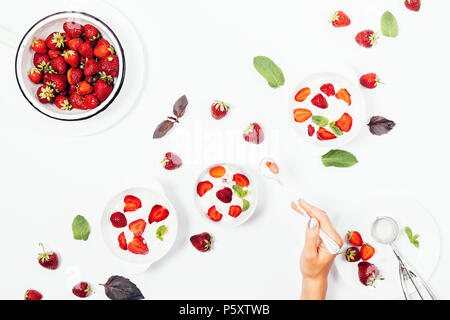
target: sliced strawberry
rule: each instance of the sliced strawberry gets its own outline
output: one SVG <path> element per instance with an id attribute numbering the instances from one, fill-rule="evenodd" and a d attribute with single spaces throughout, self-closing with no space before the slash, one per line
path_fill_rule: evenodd
<path id="1" fill-rule="evenodd" d="M 230 216 L 235 218 L 239 217 L 242 212 L 242 208 L 239 206 L 230 206 L 229 213 Z"/>
<path id="2" fill-rule="evenodd" d="M 141 208 L 142 206 L 141 200 L 140 199 L 136 197 L 131 195 L 127 195 L 124 199 L 125 206 L 124 208 L 124 212 L 132 212 L 137 210 Z"/>
<path id="3" fill-rule="evenodd" d="M 333 85 L 334 84 L 328 83 L 323 85 L 322 85 L 320 89 L 323 93 L 327 95 L 328 97 L 336 95 L 335 94 L 335 89 Z"/>
<path id="4" fill-rule="evenodd" d="M 296 122 L 301 123 L 307 121 L 312 116 L 312 112 L 310 110 L 306 109 L 300 109 L 300 108 L 294 110 L 294 118 Z"/>
<path id="5" fill-rule="evenodd" d="M 317 138 L 320 140 L 327 140 L 336 139 L 337 137 L 336 135 L 322 127 L 317 131 Z"/>
<path id="6" fill-rule="evenodd" d="M 311 103 L 315 106 L 319 108 L 324 109 L 328 108 L 328 103 L 326 99 L 323 95 L 319 93 L 311 100 Z"/>
<path id="7" fill-rule="evenodd" d="M 151 210 L 148 220 L 150 224 L 154 222 L 159 222 L 165 220 L 169 215 L 169 211 L 164 207 L 160 205 L 155 205 Z"/>
<path id="8" fill-rule="evenodd" d="M 364 244 L 361 248 L 360 251 L 361 255 L 361 259 L 364 261 L 366 261 L 373 257 L 374 253 L 375 255 L 375 250 L 372 246 L 368 244 Z"/>
<path id="9" fill-rule="evenodd" d="M 336 94 L 336 98 L 337 98 L 346 102 L 350 106 L 352 102 L 351 101 L 351 96 L 347 90 L 345 89 L 340 89 Z"/>
<path id="10" fill-rule="evenodd" d="M 249 181 L 247 177 L 245 175 L 241 174 L 235 174 L 233 177 L 233 181 L 237 183 L 236 184 L 243 188 L 249 186 Z"/>
<path id="11" fill-rule="evenodd" d="M 215 206 L 212 206 L 208 211 L 208 215 L 210 218 L 212 220 L 216 222 L 220 221 L 222 219 L 223 215 L 219 212 L 217 210 Z"/>
<path id="12" fill-rule="evenodd" d="M 132 253 L 140 255 L 144 255 L 148 254 L 149 250 L 146 242 L 144 238 L 139 236 L 137 237 L 135 236 L 133 240 L 128 244 L 128 251 Z"/>
<path id="13" fill-rule="evenodd" d="M 347 239 L 349 242 L 350 243 L 355 246 L 362 246 L 363 242 L 362 238 L 360 233 L 356 231 L 348 231 L 347 234 Z"/>
<path id="14" fill-rule="evenodd" d="M 340 130 L 344 132 L 348 132 L 351 130 L 353 121 L 351 116 L 347 113 L 344 113 L 342 116 L 335 124 Z"/>
<path id="15" fill-rule="evenodd" d="M 222 166 L 218 166 L 210 169 L 209 174 L 214 178 L 220 178 L 224 176 L 226 172 L 226 169 Z"/>
<path id="16" fill-rule="evenodd" d="M 213 184 L 208 181 L 202 181 L 204 182 L 200 182 L 197 186 L 197 192 L 200 197 L 201 197 L 207 192 L 213 188 Z"/>
<path id="17" fill-rule="evenodd" d="M 278 165 L 274 162 L 266 162 L 266 165 L 273 174 L 277 174 L 279 173 L 279 169 Z"/>
<path id="18" fill-rule="evenodd" d="M 314 135 L 315 131 L 315 130 L 314 126 L 310 125 L 308 125 L 308 134 L 310 137 Z"/>
<path id="19" fill-rule="evenodd" d="M 147 222 L 146 224 L 145 220 L 141 219 L 137 219 L 139 220 L 134 221 L 129 224 L 129 229 L 133 234 L 135 236 L 141 236 L 143 233 L 146 227 Z"/>
<path id="20" fill-rule="evenodd" d="M 119 234 L 118 239 L 119 247 L 123 250 L 127 250 L 128 245 L 127 244 L 126 238 L 124 232 L 123 232 Z"/>
<path id="21" fill-rule="evenodd" d="M 311 93 L 311 89 L 307 87 L 305 88 L 303 88 L 296 94 L 295 99 L 298 102 L 302 102 L 306 100 Z"/>

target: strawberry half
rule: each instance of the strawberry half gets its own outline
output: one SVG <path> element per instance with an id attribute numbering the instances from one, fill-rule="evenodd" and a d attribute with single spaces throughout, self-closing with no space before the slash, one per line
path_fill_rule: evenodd
<path id="1" fill-rule="evenodd" d="M 212 220 L 216 222 L 220 221 L 222 219 L 223 215 L 218 211 L 217 210 L 215 206 L 212 206 L 208 211 L 208 215 L 210 218 Z"/>
<path id="2" fill-rule="evenodd" d="M 154 222 L 157 222 L 155 223 L 165 220 L 169 215 L 169 211 L 164 207 L 160 205 L 154 205 L 150 212 L 148 220 L 150 224 Z"/>
<path id="3" fill-rule="evenodd" d="M 237 206 L 233 205 L 235 206 L 230 206 L 229 210 L 229 214 L 230 216 L 235 218 L 239 217 L 242 212 L 242 208 L 239 206 Z"/>
<path id="4" fill-rule="evenodd" d="M 237 183 L 236 184 L 243 188 L 249 186 L 249 181 L 247 177 L 245 175 L 241 174 L 235 174 L 233 177 L 233 181 Z"/>
<path id="5" fill-rule="evenodd" d="M 197 186 L 197 193 L 201 198 L 207 192 L 213 188 L 213 184 L 208 181 L 202 181 L 204 182 L 200 182 Z"/>
<path id="6" fill-rule="evenodd" d="M 141 219 L 137 219 L 139 220 L 134 221 L 129 224 L 129 229 L 133 234 L 135 236 L 141 236 L 143 233 L 146 227 L 147 222 L 146 224 L 145 220 Z"/>
<path id="7" fill-rule="evenodd" d="M 363 242 L 362 238 L 360 233 L 356 231 L 349 231 L 346 236 L 349 243 L 350 243 L 355 246 L 362 246 Z"/>
<path id="8" fill-rule="evenodd" d="M 310 111 L 311 110 L 298 108 L 294 110 L 294 120 L 299 123 L 302 123 L 308 120 L 312 116 L 312 112 Z"/>
<path id="9" fill-rule="evenodd" d="M 132 195 L 127 195 L 124 199 L 125 206 L 124 208 L 124 212 L 132 212 L 137 210 L 141 208 L 142 206 L 141 200 L 138 198 Z"/>
<path id="10" fill-rule="evenodd" d="M 146 242 L 144 238 L 139 236 L 137 237 L 135 236 L 132 241 L 128 244 L 128 251 L 135 254 L 140 255 L 144 255 L 148 254 L 149 250 Z"/>
<path id="11" fill-rule="evenodd" d="M 320 89 L 323 93 L 329 97 L 335 95 L 335 89 L 333 85 L 334 84 L 328 83 L 321 86 Z"/>
<path id="12" fill-rule="evenodd" d="M 352 117 L 347 113 L 344 113 L 340 119 L 335 123 L 336 127 L 338 127 L 341 131 L 345 132 L 349 132 L 351 130 L 353 121 Z"/>
<path id="13" fill-rule="evenodd" d="M 126 238 L 124 232 L 121 232 L 118 237 L 118 239 L 119 247 L 123 250 L 127 250 L 128 247 Z"/>
<path id="14" fill-rule="evenodd" d="M 323 95 L 319 93 L 311 100 L 311 103 L 315 106 L 319 108 L 324 109 L 328 108 L 328 103 L 326 99 Z"/>
<path id="15" fill-rule="evenodd" d="M 361 257 L 363 261 L 366 261 L 373 257 L 374 253 L 375 255 L 375 250 L 372 246 L 368 244 L 364 244 L 361 248 L 360 253 L 361 251 Z"/>
<path id="16" fill-rule="evenodd" d="M 203 233 L 191 236 L 190 239 L 191 244 L 199 251 L 202 252 L 206 252 L 210 250 L 211 248 L 211 244 L 213 243 L 213 239 L 212 237 L 209 233 L 205 232 Z"/>
<path id="17" fill-rule="evenodd" d="M 351 100 L 351 96 L 349 92 L 345 89 L 340 89 L 336 94 L 336 98 L 344 101 L 350 106 L 352 102 Z"/>
<path id="18" fill-rule="evenodd" d="M 317 131 L 317 138 L 320 140 L 329 140 L 336 139 L 337 137 L 335 134 L 329 131 L 322 127 Z"/>
<path id="19" fill-rule="evenodd" d="M 209 174 L 214 178 L 220 178 L 224 176 L 226 172 L 226 169 L 222 166 L 218 166 L 214 167 L 209 170 Z"/>
<path id="20" fill-rule="evenodd" d="M 302 88 L 296 95 L 295 97 L 295 101 L 300 102 L 302 102 L 306 100 L 311 93 L 311 89 L 307 87 L 306 88 Z"/>

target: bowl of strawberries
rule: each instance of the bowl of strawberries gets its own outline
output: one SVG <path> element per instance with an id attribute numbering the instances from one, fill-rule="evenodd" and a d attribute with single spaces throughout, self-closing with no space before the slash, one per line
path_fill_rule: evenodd
<path id="1" fill-rule="evenodd" d="M 125 59 L 123 49 L 119 40 L 111 28 L 99 19 L 86 13 L 73 11 L 66 11 L 53 14 L 42 19 L 32 26 L 21 40 L 16 56 L 16 78 L 21 91 L 29 103 L 38 111 L 54 119 L 70 121 L 84 120 L 92 117 L 109 107 L 121 90 L 125 77 Z"/>

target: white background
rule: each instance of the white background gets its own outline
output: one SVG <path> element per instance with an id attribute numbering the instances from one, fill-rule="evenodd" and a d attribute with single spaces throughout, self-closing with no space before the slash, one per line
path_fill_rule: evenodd
<path id="1" fill-rule="evenodd" d="M 47 299 L 72 299 L 71 287 L 81 279 L 92 283 L 96 292 L 92 299 L 105 299 L 100 284 L 113 274 L 129 276 L 149 299 L 194 298 L 296 299 L 300 296 L 301 278 L 298 261 L 303 243 L 304 222 L 289 210 L 278 185 L 257 176 L 261 197 L 258 210 L 249 221 L 237 229 L 223 230 L 200 218 L 192 198 L 195 178 L 210 163 L 225 161 L 235 162 L 255 174 L 258 162 L 263 155 L 275 157 L 301 192 L 297 195 L 327 210 L 332 217 L 344 213 L 359 190 L 369 194 L 386 187 L 407 191 L 429 209 L 440 224 L 442 239 L 441 261 L 430 282 L 439 297 L 448 299 L 449 241 L 445 236 L 450 222 L 448 206 L 449 156 L 448 145 L 450 109 L 448 98 L 449 51 L 447 22 L 450 2 L 444 0 L 424 1 L 422 10 L 417 14 L 404 8 L 402 0 L 230 1 L 109 1 L 133 22 L 145 49 L 147 62 L 141 62 L 146 69 L 146 81 L 139 101 L 127 117 L 110 130 L 87 137 L 58 136 L 35 130 L 31 115 L 36 112 L 21 95 L 13 74 L 14 50 L 1 46 L 0 93 L 1 97 L 0 136 L 1 163 L 0 170 L 0 241 L 2 249 L 0 298 L 21 299 L 27 288 L 39 289 Z M 386 84 L 372 91 L 363 90 L 368 108 L 368 116 L 381 115 L 394 120 L 398 125 L 390 134 L 380 137 L 372 136 L 366 128 L 346 149 L 354 153 L 361 163 L 349 169 L 324 168 L 319 156 L 327 151 L 310 146 L 295 136 L 288 119 L 289 96 L 297 85 L 314 67 L 330 63 L 352 68 L 357 75 L 376 71 Z M 178 212 L 180 224 L 178 239 L 172 251 L 144 274 L 132 275 L 121 269 L 111 257 L 102 241 L 99 225 L 103 208 L 110 197 L 146 176 L 153 176 L 162 184 Z M 52 13 L 52 2 L 14 1 L 1 14 L 1 24 L 21 35 L 38 19 Z M 371 49 L 361 48 L 352 40 L 358 31 L 369 28 L 379 31 L 379 20 L 384 10 L 390 10 L 398 19 L 401 34 L 395 39 L 383 38 Z M 171 134 L 159 141 L 151 140 L 154 127 L 170 113 L 174 100 L 185 93 L 190 102 L 185 116 Z M 252 67 L 252 58 L 257 55 L 268 55 L 282 68 L 286 77 L 286 84 L 280 89 L 271 89 Z M 57 271 L 45 271 L 36 261 L 40 241 L 60 254 L 61 266 Z M 189 235 L 209 230 L 217 240 L 210 254 L 197 253 L 189 243 Z M 82 214 L 90 221 L 92 232 L 87 243 L 72 240 L 71 221 L 76 214 Z M 350 291 L 333 269 L 327 298 L 333 299 L 366 298 Z M 243 142 L 241 132 L 254 120 L 264 127 L 267 139 L 260 147 Z M 209 116 L 209 105 L 215 99 L 222 99 L 233 105 L 229 116 L 218 123 Z M 177 152 L 184 160 L 184 166 L 175 172 L 164 171 L 159 163 L 166 151 Z M 328 22 L 330 15 L 339 8 L 351 15 L 352 26 L 335 30 Z M 106 6 L 103 18 L 114 29 L 121 27 L 109 20 Z"/>

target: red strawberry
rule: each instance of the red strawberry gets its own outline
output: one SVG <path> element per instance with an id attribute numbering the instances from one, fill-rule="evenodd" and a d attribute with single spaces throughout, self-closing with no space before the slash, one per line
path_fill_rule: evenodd
<path id="1" fill-rule="evenodd" d="M 42 294 L 39 292 L 35 290 L 30 289 L 26 291 L 24 298 L 26 300 L 42 300 Z"/>
<path id="2" fill-rule="evenodd" d="M 29 78 L 33 83 L 38 84 L 41 82 L 43 74 L 42 73 L 38 68 L 34 67 L 30 70 L 30 71 L 28 75 Z"/>
<path id="3" fill-rule="evenodd" d="M 91 84 L 92 85 L 96 85 L 94 84 L 98 81 L 99 77 L 99 74 L 95 74 L 97 75 L 86 76 L 85 80 Z"/>
<path id="4" fill-rule="evenodd" d="M 208 211 L 208 215 L 210 218 L 212 220 L 216 222 L 220 221 L 222 219 L 223 215 L 219 212 L 217 210 L 215 206 L 212 206 Z"/>
<path id="5" fill-rule="evenodd" d="M 158 223 L 159 222 L 165 220 L 169 215 L 169 211 L 164 207 L 160 205 L 154 205 L 150 212 L 148 220 L 151 225 L 154 222 Z"/>
<path id="6" fill-rule="evenodd" d="M 336 11 L 333 15 L 330 21 L 334 27 L 342 27 L 350 25 L 351 21 L 349 17 L 342 11 Z"/>
<path id="7" fill-rule="evenodd" d="M 348 132 L 351 130 L 353 121 L 352 117 L 347 113 L 344 113 L 342 116 L 335 124 L 340 130 L 344 132 Z"/>
<path id="8" fill-rule="evenodd" d="M 380 275 L 378 268 L 374 265 L 370 263 L 366 262 L 360 262 L 358 265 L 358 273 L 360 281 L 364 286 L 374 286 L 376 280 L 384 280 Z"/>
<path id="9" fill-rule="evenodd" d="M 50 63 L 50 58 L 48 54 L 44 53 L 35 53 L 33 59 L 34 66 L 42 70 L 47 69 Z"/>
<path id="10" fill-rule="evenodd" d="M 321 86 L 320 90 L 329 97 L 335 95 L 335 90 L 334 86 L 330 83 L 329 83 Z"/>
<path id="11" fill-rule="evenodd" d="M 243 188 L 249 186 L 249 181 L 247 177 L 245 175 L 241 174 L 235 174 L 233 177 L 233 181 L 237 183 L 236 184 Z"/>
<path id="12" fill-rule="evenodd" d="M 360 233 L 356 231 L 349 231 L 348 233 L 347 231 L 347 236 L 346 236 L 349 243 L 355 246 L 362 246 L 363 242 L 362 238 Z"/>
<path id="13" fill-rule="evenodd" d="M 299 108 L 294 110 L 294 120 L 299 123 L 302 123 L 308 120 L 312 115 L 311 110 Z"/>
<path id="14" fill-rule="evenodd" d="M 233 193 L 231 189 L 227 187 L 224 188 L 216 192 L 216 197 L 221 201 L 225 203 L 229 203 L 232 201 L 232 197 Z"/>
<path id="15" fill-rule="evenodd" d="M 76 38 L 82 36 L 84 32 L 83 27 L 79 24 L 75 22 L 71 21 L 70 21 L 63 23 L 63 28 L 66 34 L 71 38 Z"/>
<path id="16" fill-rule="evenodd" d="M 72 291 L 74 295 L 80 298 L 86 298 L 92 291 L 88 283 L 86 282 L 81 282 L 79 283 L 73 287 Z"/>
<path id="17" fill-rule="evenodd" d="M 75 38 L 68 41 L 68 46 L 71 50 L 78 51 L 80 46 L 85 42 L 80 38 Z"/>
<path id="18" fill-rule="evenodd" d="M 72 68 L 68 70 L 67 74 L 67 78 L 70 85 L 75 85 L 79 83 L 82 80 L 83 76 L 83 70 L 82 70 L 78 68 Z"/>
<path id="19" fill-rule="evenodd" d="M 55 89 L 48 85 L 44 85 L 40 87 L 39 87 L 37 91 L 37 96 L 39 101 L 44 104 L 50 103 L 54 101 L 55 97 Z"/>
<path id="20" fill-rule="evenodd" d="M 31 46 L 32 50 L 33 50 L 37 53 L 47 53 L 48 49 L 44 40 L 35 38 L 32 43 Z"/>
<path id="21" fill-rule="evenodd" d="M 73 85 L 70 85 L 69 88 L 68 92 L 69 96 L 72 95 L 72 94 L 77 92 L 77 86 Z"/>
<path id="22" fill-rule="evenodd" d="M 83 96 L 89 94 L 93 92 L 93 88 L 91 84 L 86 81 L 81 81 L 78 85 L 78 93 Z"/>
<path id="23" fill-rule="evenodd" d="M 378 39 L 377 35 L 371 30 L 365 30 L 360 32 L 356 35 L 355 40 L 360 46 L 367 48 L 371 48 L 374 44 L 376 40 L 377 39 Z"/>
<path id="24" fill-rule="evenodd" d="M 101 79 L 97 81 L 94 86 L 95 94 L 96 94 L 99 101 L 103 102 L 104 101 L 108 98 L 111 93 L 113 89 L 113 87 Z"/>
<path id="25" fill-rule="evenodd" d="M 263 131 L 261 127 L 258 123 L 251 123 L 248 128 L 244 131 L 243 136 L 245 141 L 250 143 L 259 144 L 263 142 L 264 140 L 264 135 Z"/>
<path id="26" fill-rule="evenodd" d="M 118 76 L 119 72 L 119 61 L 117 56 L 113 55 L 108 55 L 107 57 L 100 60 L 100 71 L 105 72 L 107 76 L 108 75 L 114 77 L 114 78 Z"/>
<path id="27" fill-rule="evenodd" d="M 240 206 L 232 205 L 234 206 L 230 206 L 229 210 L 229 214 L 230 216 L 235 218 L 239 217 L 242 212 L 242 208 Z"/>
<path id="28" fill-rule="evenodd" d="M 227 115 L 227 113 L 230 108 L 230 106 L 224 102 L 222 101 L 218 101 L 216 100 L 211 106 L 211 114 L 214 119 L 219 120 L 223 118 Z"/>
<path id="29" fill-rule="evenodd" d="M 128 244 L 128 251 L 132 253 L 140 255 L 144 255 L 148 254 L 149 250 L 146 242 L 144 238 L 139 236 L 140 237 L 136 237 L 136 235 L 133 240 Z"/>
<path id="30" fill-rule="evenodd" d="M 366 261 L 373 257 L 373 256 L 375 253 L 375 249 L 370 245 L 366 243 L 361 248 L 360 253 L 361 251 L 361 256 L 362 260 Z"/>
<path id="31" fill-rule="evenodd" d="M 79 56 L 77 52 L 73 50 L 65 50 L 62 56 L 67 63 L 72 67 L 78 67 L 80 60 Z"/>
<path id="32" fill-rule="evenodd" d="M 127 250 L 128 246 L 126 238 L 124 232 L 123 232 L 119 234 L 118 239 L 119 247 L 123 250 Z"/>
<path id="33" fill-rule="evenodd" d="M 349 262 L 356 262 L 360 260 L 361 259 L 361 255 L 359 249 L 356 247 L 351 247 L 347 249 L 345 253 L 346 260 Z"/>
<path id="34" fill-rule="evenodd" d="M 89 24 L 86 24 L 84 27 L 84 32 L 86 39 L 92 41 L 97 40 L 100 36 L 100 34 L 98 30 L 93 26 Z"/>
<path id="35" fill-rule="evenodd" d="M 365 87 L 371 89 L 376 88 L 379 83 L 381 83 L 381 82 L 375 73 L 370 73 L 363 75 L 360 79 L 360 84 Z"/>
<path id="36" fill-rule="evenodd" d="M 97 45 L 94 49 L 94 55 L 99 58 L 102 59 L 112 54 L 113 55 L 115 54 L 115 50 L 114 49 L 106 40 L 102 39 L 100 39 L 97 44 Z"/>
<path id="37" fill-rule="evenodd" d="M 65 74 L 67 70 L 67 66 L 65 61 L 64 58 L 59 56 L 51 60 L 51 67 L 59 74 Z"/>
<path id="38" fill-rule="evenodd" d="M 110 220 L 112 224 L 115 228 L 122 228 L 126 226 L 127 225 L 127 221 L 126 217 L 123 213 L 119 212 L 116 212 L 111 215 Z"/>
<path id="39" fill-rule="evenodd" d="M 86 109 L 94 109 L 99 105 L 99 101 L 98 101 L 97 97 L 92 94 L 85 95 L 84 102 Z"/>
<path id="40" fill-rule="evenodd" d="M 310 137 L 314 135 L 315 131 L 314 125 L 313 127 L 310 123 L 310 125 L 308 125 L 308 134 Z"/>
<path id="41" fill-rule="evenodd" d="M 67 79 L 65 75 L 53 74 L 45 74 L 43 78 L 43 82 L 48 85 L 52 87 L 57 91 L 55 92 L 61 93 L 65 91 L 67 86 Z"/>
<path id="42" fill-rule="evenodd" d="M 352 102 L 351 100 L 351 96 L 347 90 L 345 89 L 340 89 L 336 94 L 336 98 L 344 101 L 350 106 Z"/>
<path id="43" fill-rule="evenodd" d="M 306 100 L 311 93 L 311 89 L 307 87 L 305 88 L 303 88 L 296 94 L 295 99 L 298 102 L 302 102 Z"/>
<path id="44" fill-rule="evenodd" d="M 72 107 L 69 101 L 66 96 L 62 95 L 58 95 L 55 99 L 54 103 L 56 107 L 62 110 L 71 110 L 72 108 Z"/>
<path id="45" fill-rule="evenodd" d="M 82 43 L 78 48 L 78 51 L 81 55 L 86 57 L 90 59 L 93 58 L 93 50 L 90 43 L 86 41 L 87 42 Z"/>
<path id="46" fill-rule="evenodd" d="M 124 208 L 124 212 L 133 212 L 141 208 L 142 206 L 141 200 L 140 199 L 136 197 L 131 195 L 127 195 L 124 199 L 125 206 Z"/>
<path id="47" fill-rule="evenodd" d="M 323 95 L 319 93 L 311 100 L 311 103 L 315 106 L 319 108 L 324 109 L 328 108 L 328 103 L 326 99 Z"/>
<path id="48" fill-rule="evenodd" d="M 133 235 L 138 237 L 142 235 L 146 227 L 146 223 L 145 220 L 141 219 L 137 219 L 139 220 L 134 221 L 129 224 L 129 229 L 133 234 Z"/>
<path id="49" fill-rule="evenodd" d="M 405 0 L 404 5 L 405 3 L 406 8 L 410 9 L 408 10 L 416 11 L 416 12 L 420 10 L 421 4 L 421 0 Z"/>
<path id="50" fill-rule="evenodd" d="M 166 170 L 174 170 L 182 166 L 182 161 L 180 157 L 174 153 L 170 152 L 169 152 L 167 153 L 166 153 L 164 158 L 161 162 Z"/>
<path id="51" fill-rule="evenodd" d="M 47 46 L 50 50 L 58 50 L 64 48 L 66 42 L 65 35 L 64 33 L 54 32 L 48 36 L 45 41 Z"/>
<path id="52" fill-rule="evenodd" d="M 81 110 L 86 110 L 86 108 L 84 104 L 84 100 L 82 96 L 76 92 L 75 92 L 71 94 L 69 98 L 69 101 L 73 108 Z"/>
<path id="53" fill-rule="evenodd" d="M 200 182 L 197 186 L 197 194 L 201 197 L 207 192 L 213 188 L 213 184 L 208 181 L 202 181 L 204 182 Z"/>
<path id="54" fill-rule="evenodd" d="M 100 70 L 100 66 L 98 62 L 93 59 L 88 59 L 85 64 L 84 67 L 84 74 L 87 76 L 91 76 L 99 72 Z"/>
<path id="55" fill-rule="evenodd" d="M 320 140 L 329 140 L 336 139 L 337 137 L 336 135 L 322 127 L 317 131 L 317 138 Z"/>
<path id="56" fill-rule="evenodd" d="M 38 255 L 38 261 L 41 266 L 48 269 L 53 270 L 57 269 L 59 262 L 57 254 L 53 252 L 46 252 L 42 243 L 39 243 L 43 250 L 43 252 Z"/>
<path id="57" fill-rule="evenodd" d="M 61 55 L 61 51 L 59 50 L 49 50 L 47 54 L 49 55 L 50 59 L 53 59 Z"/>
<path id="58" fill-rule="evenodd" d="M 206 252 L 210 250 L 211 250 L 211 246 L 213 242 L 213 238 L 212 237 L 209 233 L 205 232 L 203 233 L 191 236 L 190 239 L 191 244 L 199 251 L 202 252 Z"/>

